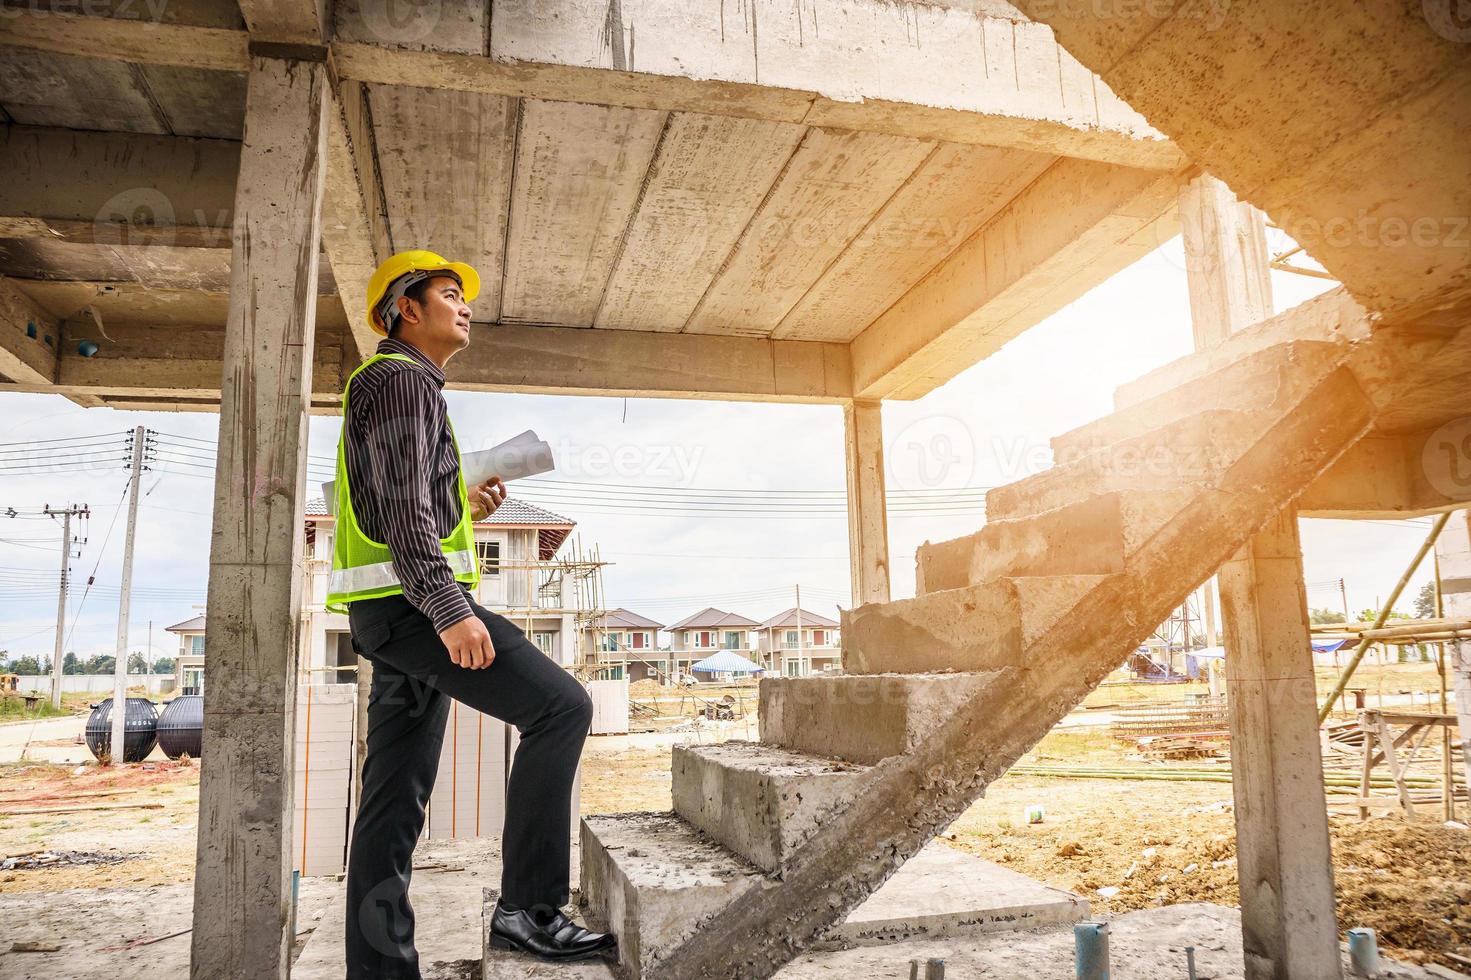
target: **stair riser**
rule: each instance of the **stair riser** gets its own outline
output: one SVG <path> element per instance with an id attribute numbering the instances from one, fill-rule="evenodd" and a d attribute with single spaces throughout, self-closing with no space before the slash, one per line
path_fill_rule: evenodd
<path id="1" fill-rule="evenodd" d="M 1106 494 L 1030 518 L 991 522 L 974 535 L 936 544 L 924 543 L 917 553 L 917 594 L 978 585 L 999 578 L 1114 574 L 1122 570 L 1125 558 L 1189 501 L 1189 490 L 1128 495 Z"/>
<path id="2" fill-rule="evenodd" d="M 618 955 L 621 972 L 630 977 L 648 976 L 657 971 L 675 949 L 716 914 L 747 891 L 764 886 L 755 869 L 744 869 L 730 858 L 719 858 L 717 845 L 707 844 L 687 862 L 680 860 L 680 853 L 661 849 L 661 836 L 642 833 L 635 814 L 626 816 L 634 824 L 630 829 L 616 826 L 625 816 L 616 815 L 585 819 L 581 825 L 580 842 L 581 871 L 580 886 L 590 929 L 613 932 L 619 938 Z M 631 880 L 628 867 L 655 862 L 646 856 L 655 854 L 663 869 L 657 876 L 657 887 L 651 887 L 650 875 L 645 873 L 640 880 Z M 701 859 L 713 856 L 726 869 L 720 874 L 708 874 Z M 685 872 L 684 867 L 702 869 Z"/>
<path id="3" fill-rule="evenodd" d="M 977 586 L 932 593 L 907 600 L 866 605 L 842 612 L 843 668 L 848 674 L 917 673 L 936 671 L 985 671 L 1021 666 L 1022 628 L 1022 605 L 1013 581 L 1006 579 Z"/>
<path id="4" fill-rule="evenodd" d="M 1056 459 L 1075 459 L 1089 452 L 1146 434 L 1153 429 L 1201 412 L 1216 410 L 1261 410 L 1277 402 L 1293 404 L 1345 355 L 1341 344 L 1326 342 L 1295 342 L 1251 353 L 1206 377 L 1180 386 L 1053 439 L 1051 443 Z"/>
<path id="5" fill-rule="evenodd" d="M 1238 413 L 1209 413 L 1183 421 L 1143 438 L 1126 442 L 1076 460 L 1058 460 L 1054 468 L 986 493 L 986 513 L 989 520 L 1020 519 L 1073 505 L 1098 494 L 1156 492 L 1186 489 L 1210 489 L 1242 451 L 1260 437 L 1270 419 Z"/>
<path id="6" fill-rule="evenodd" d="M 673 804 L 676 813 L 735 853 L 768 873 L 782 875 L 792 852 L 818 829 L 823 821 L 858 795 L 868 770 L 817 763 L 791 764 L 792 754 L 773 747 L 741 742 L 714 746 L 675 746 L 673 752 Z"/>
<path id="7" fill-rule="evenodd" d="M 760 734 L 762 742 L 807 754 L 841 759 L 858 764 L 872 764 L 907 751 L 953 712 L 955 705 L 976 694 L 994 678 L 985 674 L 944 674 L 936 675 L 901 675 L 770 678 L 760 681 Z"/>

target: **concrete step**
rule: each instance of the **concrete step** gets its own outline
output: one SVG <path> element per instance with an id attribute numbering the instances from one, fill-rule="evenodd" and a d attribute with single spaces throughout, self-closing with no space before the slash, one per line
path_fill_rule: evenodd
<path id="1" fill-rule="evenodd" d="M 1093 496 L 1117 492 L 1130 493 L 1212 488 L 1224 471 L 1263 436 L 1277 417 L 1274 413 L 1213 410 L 1196 414 L 1005 486 L 992 489 L 986 495 L 987 521 L 1014 519 L 1040 514 L 1081 502 Z"/>
<path id="2" fill-rule="evenodd" d="M 676 745 L 673 749 L 673 796 L 674 812 L 742 858 L 769 873 L 782 875 L 794 849 L 807 840 L 833 813 L 850 803 L 859 793 L 872 768 L 803 754 L 775 745 L 741 741 L 709 745 Z"/>
<path id="3" fill-rule="evenodd" d="M 1350 344 L 1368 339 L 1372 331 L 1372 321 L 1351 297 L 1341 290 L 1333 290 L 1306 301 L 1290 310 L 1234 333 L 1221 343 L 1178 359 L 1120 387 L 1115 393 L 1114 406 L 1123 410 L 1182 386 L 1193 384 L 1258 351 L 1293 342 L 1326 342 L 1338 345 L 1347 356 Z"/>
<path id="4" fill-rule="evenodd" d="M 581 891 L 591 929 L 613 932 L 619 939 L 618 959 L 627 976 L 638 977 L 665 961 L 672 951 L 725 907 L 750 890 L 772 888 L 775 884 L 756 868 L 731 853 L 672 813 L 627 813 L 584 817 L 580 833 Z"/>
<path id="5" fill-rule="evenodd" d="M 964 587 L 1003 577 L 1116 574 L 1121 571 L 1126 557 L 1189 501 L 1193 491 L 1183 490 L 1101 494 L 1033 516 L 989 521 L 975 534 L 939 543 L 926 542 L 917 550 L 917 594 Z"/>
<path id="6" fill-rule="evenodd" d="M 671 813 L 638 813 L 584 817 L 581 830 L 582 911 L 590 928 L 612 931 L 619 938 L 619 976 L 638 978 L 665 964 L 681 942 L 742 895 L 777 885 L 725 852 L 694 827 Z M 814 943 L 817 950 L 878 945 L 908 940 L 963 936 L 1067 924 L 1087 917 L 1088 901 L 937 842 L 930 842 L 842 922 Z M 487 951 L 483 965 L 484 977 L 521 976 L 508 972 L 526 957 Z M 573 969 L 556 967 L 555 976 L 574 976 Z M 595 966 L 577 976 L 601 977 Z"/>
<path id="7" fill-rule="evenodd" d="M 762 678 L 759 688 L 759 729 L 762 742 L 812 756 L 830 757 L 869 766 L 889 757 L 908 752 L 965 702 L 977 695 L 996 678 L 997 673 L 967 673 L 858 675 Z"/>
<path id="8" fill-rule="evenodd" d="M 1331 370 L 1343 361 L 1345 354 L 1343 344 L 1324 341 L 1293 341 L 1255 350 L 1203 376 L 1191 378 L 1051 440 L 1055 460 L 1058 466 L 1204 410 L 1257 411 L 1296 403 Z"/>
<path id="9" fill-rule="evenodd" d="M 1001 578 L 959 588 L 932 592 L 909 599 L 863 605 L 842 613 L 843 667 L 848 674 L 919 673 L 942 671 L 981 671 L 1023 667 L 1023 651 L 1027 644 L 1074 606 L 1102 577 L 1097 575 L 1054 575 Z"/>

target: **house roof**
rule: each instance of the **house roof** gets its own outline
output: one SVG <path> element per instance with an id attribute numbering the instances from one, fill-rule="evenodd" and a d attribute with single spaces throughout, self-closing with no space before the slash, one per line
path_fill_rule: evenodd
<path id="1" fill-rule="evenodd" d="M 664 625 L 620 607 L 610 611 L 594 624 L 599 628 L 650 629 L 662 629 Z"/>
<path id="2" fill-rule="evenodd" d="M 756 621 L 712 607 L 708 607 L 667 628 L 669 631 L 692 628 L 755 627 L 760 625 Z"/>
<path id="3" fill-rule="evenodd" d="M 797 607 L 792 607 L 774 616 L 761 624 L 763 629 L 786 628 L 794 628 L 798 626 Z M 805 609 L 801 609 L 801 627 L 838 627 L 840 623 Z"/>
<path id="4" fill-rule="evenodd" d="M 189 619 L 164 628 L 166 631 L 178 633 L 191 632 L 199 632 L 205 629 L 205 615 L 199 615 Z"/>
<path id="5" fill-rule="evenodd" d="M 475 523 L 476 528 L 517 527 L 538 527 L 538 560 L 551 560 L 576 524 L 574 520 L 516 497 L 510 497 L 503 502 L 489 519 Z M 305 506 L 305 514 L 310 519 L 333 519 L 322 497 L 309 499 Z"/>

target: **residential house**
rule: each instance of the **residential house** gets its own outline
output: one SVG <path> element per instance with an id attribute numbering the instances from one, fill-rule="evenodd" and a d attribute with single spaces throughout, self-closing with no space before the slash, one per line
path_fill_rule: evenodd
<path id="1" fill-rule="evenodd" d="M 839 670 L 840 663 L 839 622 L 807 610 L 792 607 L 761 623 L 758 639 L 761 661 L 769 671 L 786 676 L 797 676 Z"/>
<path id="2" fill-rule="evenodd" d="M 576 629 L 577 595 L 557 555 L 576 522 L 513 496 L 504 501 L 490 517 L 473 525 L 482 578 L 475 594 L 479 604 L 514 621 L 542 651 L 559 664 L 570 666 L 577 656 Z M 324 607 L 330 573 L 335 521 L 320 498 L 307 502 L 304 552 L 302 662 L 318 682 L 349 682 L 354 673 L 333 668 L 356 667 L 357 659 L 351 645 L 347 615 L 328 612 Z"/>
<path id="3" fill-rule="evenodd" d="M 709 607 L 667 628 L 671 638 L 670 658 L 673 672 L 677 675 L 690 675 L 692 665 L 722 649 L 731 650 L 753 661 L 758 659 L 755 634 L 760 628 L 760 624 L 744 616 Z M 708 675 L 695 674 L 696 680 L 707 681 L 713 679 Z"/>
<path id="4" fill-rule="evenodd" d="M 202 695 L 203 682 L 205 642 L 205 615 L 199 615 L 190 619 L 168 626 L 165 630 L 178 636 L 179 645 L 175 660 L 175 690 L 184 695 Z"/>
<path id="5" fill-rule="evenodd" d="M 592 624 L 584 634 L 584 662 L 595 666 L 595 679 L 663 680 L 671 674 L 667 651 L 661 651 L 657 645 L 658 632 L 664 628 L 662 624 L 622 608 L 610 611 Z"/>

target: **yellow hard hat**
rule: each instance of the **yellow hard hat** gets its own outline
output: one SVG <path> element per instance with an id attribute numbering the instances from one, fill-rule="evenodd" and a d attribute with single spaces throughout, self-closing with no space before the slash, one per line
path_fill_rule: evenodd
<path id="1" fill-rule="evenodd" d="M 480 279 L 476 270 L 467 264 L 449 261 L 437 254 L 426 250 L 417 249 L 397 253 L 378 266 L 369 282 L 367 290 L 367 306 L 370 325 L 376 333 L 386 336 L 388 331 L 380 310 L 391 288 L 402 278 L 420 273 L 395 292 L 402 296 L 402 289 L 426 277 L 424 273 L 445 272 L 453 274 L 460 282 L 465 302 L 474 301 L 480 290 Z"/>

